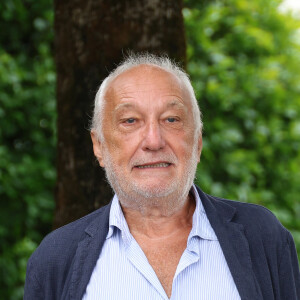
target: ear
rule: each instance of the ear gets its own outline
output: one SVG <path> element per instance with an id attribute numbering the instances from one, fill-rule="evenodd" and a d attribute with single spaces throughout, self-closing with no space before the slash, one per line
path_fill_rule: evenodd
<path id="1" fill-rule="evenodd" d="M 198 140 L 198 162 L 199 164 L 202 150 L 203 143 L 202 145 L 202 134 L 200 134 Z"/>
<path id="2" fill-rule="evenodd" d="M 101 167 L 104 167 L 103 158 L 103 146 L 96 133 L 93 129 L 91 132 L 91 137 L 93 145 L 93 150 L 94 154 L 96 157 Z"/>

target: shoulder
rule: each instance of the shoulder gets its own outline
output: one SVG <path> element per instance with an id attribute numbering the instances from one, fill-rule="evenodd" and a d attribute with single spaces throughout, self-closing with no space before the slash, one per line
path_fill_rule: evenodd
<path id="1" fill-rule="evenodd" d="M 48 267 L 54 265 L 62 268 L 65 265 L 70 265 L 75 254 L 79 243 L 88 235 L 93 235 L 94 232 L 108 230 L 108 223 L 110 204 L 109 204 L 75 221 L 53 231 L 46 236 L 28 261 L 28 265 L 32 264 L 36 267 L 48 265 Z"/>
<path id="2" fill-rule="evenodd" d="M 263 206 L 220 198 L 208 195 L 204 193 L 199 189 L 198 191 L 208 218 L 217 235 L 225 255 L 227 251 L 227 258 L 234 259 L 233 266 L 236 267 L 235 262 L 248 264 L 251 268 L 259 284 L 264 295 L 273 295 L 277 299 L 298 299 L 300 294 L 300 278 L 297 255 L 294 242 L 291 234 L 280 222 L 272 212 Z"/>
<path id="3" fill-rule="evenodd" d="M 237 223 L 242 225 L 246 234 L 253 238 L 258 238 L 263 239 L 267 242 L 279 242 L 283 246 L 290 242 L 292 239 L 291 235 L 287 229 L 283 226 L 277 218 L 270 210 L 263 206 L 255 204 L 249 203 L 240 202 L 238 201 L 225 199 L 205 194 L 214 204 L 217 207 L 224 205 L 231 207 L 234 211 L 231 222 Z"/>
<path id="4" fill-rule="evenodd" d="M 72 273 L 76 260 L 76 256 L 81 245 L 87 241 L 93 240 L 98 248 L 94 249 L 96 254 L 104 241 L 108 230 L 108 224 L 110 204 L 82 218 L 53 231 L 45 237 L 39 246 L 29 259 L 27 265 L 26 278 L 24 294 L 24 299 L 60 299 L 64 298 L 63 293 L 66 292 L 70 284 Z"/>

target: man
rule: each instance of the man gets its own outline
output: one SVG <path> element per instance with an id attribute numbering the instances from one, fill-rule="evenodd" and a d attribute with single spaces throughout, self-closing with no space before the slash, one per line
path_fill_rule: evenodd
<path id="1" fill-rule="evenodd" d="M 267 209 L 259 206 L 216 198 L 203 193 L 193 182 L 202 147 L 202 125 L 196 99 L 187 75 L 167 59 L 148 55 L 129 57 L 103 82 L 96 96 L 91 134 L 95 156 L 106 172 L 107 178 L 116 194 L 109 205 L 55 231 L 46 237 L 28 262 L 24 299 L 187 299 L 250 299 L 282 299 L 295 300 L 300 298 L 300 275 L 294 243 L 290 234 Z"/>

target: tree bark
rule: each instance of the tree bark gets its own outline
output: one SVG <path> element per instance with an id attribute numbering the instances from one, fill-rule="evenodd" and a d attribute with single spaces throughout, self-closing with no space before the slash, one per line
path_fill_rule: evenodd
<path id="1" fill-rule="evenodd" d="M 165 54 L 185 65 L 185 54 L 186 50 L 182 12 L 182 0 L 78 0 L 54 0 L 55 12 L 55 38 L 57 77 L 57 109 L 58 113 L 57 126 L 58 137 L 57 158 L 56 210 L 54 220 L 54 228 L 58 227 L 77 219 L 111 201 L 112 191 L 106 182 L 103 170 L 97 164 L 92 151 L 92 146 L 89 133 L 89 123 L 91 119 L 95 93 L 101 82 L 120 61 L 128 50 L 135 52 L 146 51 L 157 54 Z"/>

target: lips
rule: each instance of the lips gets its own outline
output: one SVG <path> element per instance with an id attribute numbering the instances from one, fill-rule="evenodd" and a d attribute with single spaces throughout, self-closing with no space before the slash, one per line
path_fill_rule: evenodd
<path id="1" fill-rule="evenodd" d="M 140 169 L 147 168 L 163 168 L 167 167 L 171 165 L 170 163 L 155 163 L 151 164 L 151 163 L 149 164 L 134 166 Z"/>

